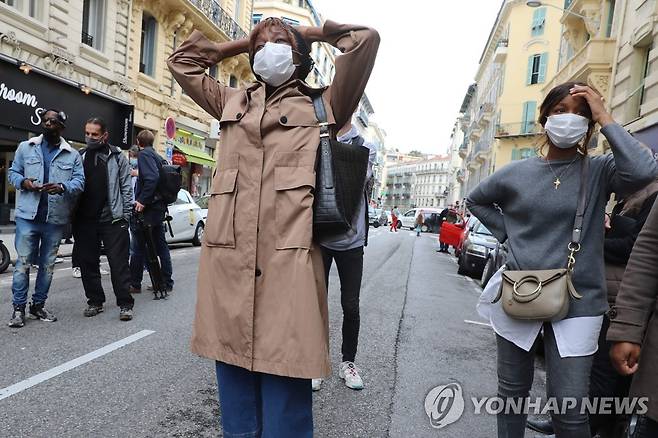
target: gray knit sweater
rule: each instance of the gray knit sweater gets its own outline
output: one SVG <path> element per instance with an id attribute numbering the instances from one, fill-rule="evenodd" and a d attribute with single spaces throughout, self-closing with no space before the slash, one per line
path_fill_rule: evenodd
<path id="1" fill-rule="evenodd" d="M 565 268 L 576 210 L 581 170 L 581 158 L 568 167 L 571 161 L 551 161 L 551 165 L 562 183 L 556 191 L 553 183 L 555 176 L 544 158 L 536 157 L 510 163 L 480 183 L 468 196 L 467 207 L 501 242 L 507 238 L 511 252 L 507 265 L 512 270 Z M 581 241 L 582 250 L 577 254 L 573 282 L 582 299 L 572 301 L 568 317 L 593 316 L 602 315 L 607 309 L 603 251 L 605 206 L 612 192 L 622 195 L 632 193 L 652 181 L 658 174 L 658 166 L 649 151 L 619 125 L 611 124 L 600 130 L 611 144 L 612 154 L 585 158 L 590 160 L 586 210 Z M 494 205 L 500 206 L 502 213 Z"/>

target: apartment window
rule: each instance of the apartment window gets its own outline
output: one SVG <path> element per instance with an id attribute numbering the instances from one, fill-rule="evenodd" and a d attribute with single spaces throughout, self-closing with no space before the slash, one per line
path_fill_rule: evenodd
<path id="1" fill-rule="evenodd" d="M 528 62 L 527 81 L 527 85 L 540 84 L 545 82 L 546 78 L 548 57 L 548 53 L 543 53 L 530 56 Z"/>
<path id="2" fill-rule="evenodd" d="M 218 67 L 215 63 L 215 65 L 212 65 L 209 69 L 209 75 L 214 78 L 217 79 L 218 75 Z"/>
<path id="3" fill-rule="evenodd" d="M 650 52 L 652 47 L 647 47 L 643 52 L 643 61 L 641 71 L 641 76 L 642 78 L 640 86 L 641 87 L 640 92 L 640 105 L 645 104 L 646 94 L 646 90 L 645 83 L 646 79 L 649 75 L 650 71 L 650 63 L 649 58 Z"/>
<path id="4" fill-rule="evenodd" d="M 82 29 L 81 42 L 100 51 L 103 50 L 105 13 L 106 8 L 105 4 L 105 0 L 84 0 L 83 6 Z"/>
<path id="5" fill-rule="evenodd" d="M 613 24 L 615 8 L 616 4 L 616 0 L 611 0 L 609 6 L 606 35 L 608 38 L 611 37 L 612 33 Z"/>
<path id="6" fill-rule="evenodd" d="M 18 11 L 22 13 L 38 20 L 41 20 L 43 17 L 42 10 L 43 12 L 43 0 L 0 0 L 0 3 L 3 3 L 18 10 Z"/>
<path id="7" fill-rule="evenodd" d="M 531 33 L 533 37 L 537 37 L 543 35 L 545 26 L 546 16 L 546 8 L 540 8 L 534 10 L 532 24 Z"/>
<path id="8" fill-rule="evenodd" d="M 633 118 L 641 116 L 641 106 L 646 102 L 646 92 L 645 83 L 646 79 L 650 73 L 650 64 L 649 60 L 652 47 L 635 47 L 635 61 L 632 75 L 631 76 L 634 87 L 630 94 L 630 116 Z"/>
<path id="9" fill-rule="evenodd" d="M 238 82 L 237 78 L 233 75 L 230 75 L 229 80 L 229 86 L 233 88 L 237 88 L 238 86 Z"/>
<path id="10" fill-rule="evenodd" d="M 262 19 L 263 14 L 261 13 L 256 13 L 252 14 L 252 21 L 254 26 L 258 24 Z"/>
<path id="11" fill-rule="evenodd" d="M 518 149 L 514 148 L 512 152 L 512 159 L 513 161 L 535 157 L 537 155 L 535 149 L 531 148 L 524 148 Z"/>
<path id="12" fill-rule="evenodd" d="M 535 125 L 536 109 L 536 101 L 528 101 L 523 104 L 523 108 L 521 129 L 521 133 L 524 134 L 533 133 Z"/>
<path id="13" fill-rule="evenodd" d="M 154 17 L 145 13 L 142 18 L 141 42 L 140 49 L 140 72 L 150 76 L 155 76 L 155 67 L 156 55 L 155 51 L 156 47 L 157 27 L 157 22 Z"/>
<path id="14" fill-rule="evenodd" d="M 235 4 L 234 17 L 235 21 L 238 22 L 240 21 L 241 11 L 241 0 L 235 0 Z"/>

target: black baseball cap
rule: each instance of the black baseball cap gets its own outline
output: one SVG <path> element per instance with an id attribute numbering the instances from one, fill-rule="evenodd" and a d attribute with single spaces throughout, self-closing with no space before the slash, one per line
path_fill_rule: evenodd
<path id="1" fill-rule="evenodd" d="M 44 114 L 44 115 L 48 112 L 52 112 L 56 113 L 56 118 L 59 123 L 63 126 L 66 127 L 67 115 L 62 111 L 58 109 L 50 108 L 45 110 L 42 114 Z"/>

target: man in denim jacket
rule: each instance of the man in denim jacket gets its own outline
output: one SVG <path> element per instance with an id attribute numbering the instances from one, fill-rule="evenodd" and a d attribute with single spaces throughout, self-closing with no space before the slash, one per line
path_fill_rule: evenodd
<path id="1" fill-rule="evenodd" d="M 14 270 L 12 287 L 13 299 L 13 314 L 9 323 L 9 327 L 24 327 L 26 314 L 25 310 L 29 288 L 29 271 L 33 257 L 37 257 L 39 267 L 35 288 L 29 310 L 29 318 L 51 322 L 56 321 L 56 317 L 44 308 L 52 278 L 55 260 L 65 227 L 70 221 L 73 206 L 78 195 L 82 192 L 84 185 L 84 175 L 80 154 L 61 137 L 61 132 L 65 129 L 66 115 L 58 110 L 48 110 L 43 113 L 42 135 L 20 143 L 17 150 L 8 176 L 10 183 L 20 191 L 16 205 L 16 225 L 15 246 L 18 255 Z"/>

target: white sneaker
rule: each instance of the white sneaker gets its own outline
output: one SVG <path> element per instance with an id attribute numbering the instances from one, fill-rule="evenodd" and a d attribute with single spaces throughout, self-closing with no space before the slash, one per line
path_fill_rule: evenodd
<path id="1" fill-rule="evenodd" d="M 362 379 L 359 374 L 358 370 L 353 362 L 346 361 L 341 363 L 339 371 L 339 377 L 345 381 L 345 385 L 351 389 L 360 390 L 364 388 L 364 385 Z"/>
<path id="2" fill-rule="evenodd" d="M 81 278 L 81 271 L 80 267 L 73 267 L 72 270 L 72 276 L 75 278 Z"/>
<path id="3" fill-rule="evenodd" d="M 319 378 L 317 379 L 312 379 L 312 390 L 315 391 L 319 391 L 321 388 L 323 381 L 324 380 Z"/>
<path id="4" fill-rule="evenodd" d="M 103 275 L 109 275 L 110 273 L 110 272 L 106 270 L 101 267 L 99 269 L 100 274 Z"/>

